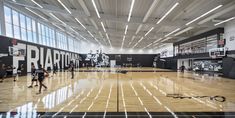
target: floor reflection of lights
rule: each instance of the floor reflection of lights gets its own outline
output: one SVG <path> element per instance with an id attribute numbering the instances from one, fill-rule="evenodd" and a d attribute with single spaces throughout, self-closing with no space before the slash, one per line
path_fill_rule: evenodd
<path id="1" fill-rule="evenodd" d="M 78 72 L 75 76 L 80 79 L 69 80 L 69 74 L 65 72 L 59 74 L 53 79 L 47 81 L 47 85 L 49 86 L 49 90 L 40 95 L 31 95 L 32 99 L 24 100 L 20 100 L 20 105 L 15 106 L 13 109 L 9 109 L 8 112 L 0 114 L 0 117 L 38 117 L 38 112 L 50 112 L 54 114 L 50 115 L 54 117 L 60 116 L 61 113 L 66 112 L 70 114 L 78 112 L 83 112 L 81 116 L 88 117 L 89 112 L 103 112 L 103 117 L 106 117 L 108 112 L 114 112 L 114 103 L 119 99 L 119 109 L 127 118 L 129 112 L 144 112 L 149 117 L 153 117 L 153 112 L 166 112 L 170 113 L 172 117 L 179 117 L 177 113 L 178 112 L 190 111 L 190 109 L 195 110 L 196 108 L 196 112 L 211 111 L 219 112 L 224 110 L 231 111 L 235 111 L 234 106 L 235 100 L 234 96 L 235 88 L 232 87 L 233 83 L 235 84 L 234 80 L 222 79 L 217 76 L 215 80 L 211 78 L 207 79 L 207 76 L 198 75 L 194 75 L 191 73 L 178 73 L 170 72 L 166 73 L 150 72 L 132 72 L 125 74 L 116 75 L 116 73 L 110 72 L 106 72 L 104 68 L 101 72 Z M 228 97 L 227 101 L 223 103 L 212 101 L 208 98 L 199 98 L 193 97 L 190 99 L 177 99 L 166 97 L 169 94 L 181 94 L 185 96 L 215 95 L 219 94 Z M 14 84 L 13 90 L 9 91 L 17 94 L 16 97 L 22 96 L 24 91 L 31 92 L 35 92 L 37 89 L 28 89 L 19 82 Z M 119 86 L 120 93 L 118 99 L 116 99 L 118 86 Z M 193 77 L 198 79 L 187 79 L 187 77 Z M 117 84 L 117 78 L 119 78 L 119 84 Z M 12 107 L 14 104 L 9 103 Z M 8 81 L 5 83 L 10 85 Z M 216 86 L 224 84 L 224 86 Z M 146 78 L 140 78 L 146 76 Z M 207 89 L 204 92 L 203 89 Z M 134 105 L 133 102 L 137 102 Z M 183 108 L 184 105 L 187 108 Z"/>

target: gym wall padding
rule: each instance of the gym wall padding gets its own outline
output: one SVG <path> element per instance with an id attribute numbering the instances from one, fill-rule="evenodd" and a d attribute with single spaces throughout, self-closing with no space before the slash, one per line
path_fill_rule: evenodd
<path id="1" fill-rule="evenodd" d="M 223 71 L 223 76 L 226 77 L 235 79 L 235 59 L 231 57 L 225 57 L 227 58 L 223 58 L 223 64 L 222 67 L 223 65 L 222 73 Z"/>
<path id="2" fill-rule="evenodd" d="M 9 65 L 14 65 L 15 61 L 17 61 L 18 64 L 16 66 L 17 69 L 22 63 L 24 69 L 22 73 L 22 74 L 26 74 L 26 73 L 31 71 L 31 65 L 30 65 L 33 58 L 35 58 L 36 63 L 35 64 L 36 68 L 38 68 L 38 65 L 41 64 L 45 67 L 47 67 L 45 69 L 49 70 L 53 68 L 51 65 L 52 64 L 57 63 L 57 64 L 60 68 L 58 69 L 62 69 L 66 68 L 72 59 L 75 64 L 76 67 L 79 67 L 79 54 L 77 53 L 72 52 L 55 48 L 50 47 L 33 43 L 15 39 L 3 36 L 0 36 L 0 42 L 1 40 L 0 47 L 0 53 L 1 55 L 5 55 L 7 54 L 9 56 L 1 56 L 0 59 L 0 65 L 1 67 L 3 63 L 8 66 Z M 9 55 L 9 46 L 17 47 L 21 46 L 21 47 L 26 49 L 26 56 L 21 58 L 23 58 L 23 60 L 15 60 L 18 58 L 15 55 L 14 57 Z M 17 43 L 15 44 L 11 43 L 15 41 Z M 31 58 L 29 55 L 27 54 L 31 54 Z"/>
<path id="3" fill-rule="evenodd" d="M 167 58 L 162 58 L 158 60 L 157 61 L 157 67 L 159 68 L 166 69 L 177 70 L 177 59 L 176 59 L 173 57 L 169 57 Z"/>

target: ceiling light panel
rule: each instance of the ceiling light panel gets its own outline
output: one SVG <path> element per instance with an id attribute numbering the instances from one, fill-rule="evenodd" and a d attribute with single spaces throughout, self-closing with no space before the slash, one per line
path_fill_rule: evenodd
<path id="1" fill-rule="evenodd" d="M 29 8 L 25 7 L 25 9 L 26 9 L 34 14 L 47 21 L 48 21 L 46 18 L 38 14 Z"/>
<path id="2" fill-rule="evenodd" d="M 103 22 L 101 22 L 102 27 L 104 31 L 105 33 L 106 31 L 106 30 L 104 26 Z"/>
<path id="3" fill-rule="evenodd" d="M 65 23 L 53 14 L 51 13 L 49 13 L 49 14 L 59 21 L 65 25 L 67 24 Z"/>
<path id="4" fill-rule="evenodd" d="M 157 23 L 158 25 L 164 18 L 165 20 L 165 17 L 173 11 L 179 4 L 178 1 L 177 3 L 173 5 L 169 11 L 167 12 L 166 13 Z"/>
<path id="5" fill-rule="evenodd" d="M 68 12 L 71 14 L 72 14 L 70 10 L 60 1 L 62 0 L 58 0 L 58 1 L 66 10 Z"/>
<path id="6" fill-rule="evenodd" d="M 40 4 L 33 0 L 31 0 L 32 2 L 41 8 L 43 8 Z"/>
<path id="7" fill-rule="evenodd" d="M 128 27 L 128 25 L 126 25 L 124 34 L 126 35 Z"/>
<path id="8" fill-rule="evenodd" d="M 98 17 L 99 19 L 100 17 L 100 15 L 96 5 L 94 0 L 92 0 L 92 3 L 95 9 L 96 13 Z"/>
<path id="9" fill-rule="evenodd" d="M 224 5 L 220 5 L 212 9 L 198 17 L 187 23 L 185 24 L 188 25 L 192 23 L 205 16 L 220 8 Z"/>
<path id="10" fill-rule="evenodd" d="M 128 17 L 128 23 L 130 20 L 133 8 L 135 1 L 136 0 L 132 0 L 130 9 Z"/>
<path id="11" fill-rule="evenodd" d="M 164 36 L 166 37 L 180 30 L 180 28 L 177 28 L 177 29 L 173 31 L 166 35 Z"/>
<path id="12" fill-rule="evenodd" d="M 230 17 L 232 18 L 227 19 L 213 25 L 215 26 L 219 25 L 232 20 L 235 19 L 235 17 Z"/>
<path id="13" fill-rule="evenodd" d="M 195 27 L 188 27 L 176 33 L 174 36 L 177 36 L 190 30 L 194 28 Z"/>
<path id="14" fill-rule="evenodd" d="M 76 17 L 75 20 L 85 29 L 87 28 L 80 22 L 82 21 L 79 21 Z"/>
<path id="15" fill-rule="evenodd" d="M 155 28 L 153 27 L 144 35 L 146 36 Z"/>

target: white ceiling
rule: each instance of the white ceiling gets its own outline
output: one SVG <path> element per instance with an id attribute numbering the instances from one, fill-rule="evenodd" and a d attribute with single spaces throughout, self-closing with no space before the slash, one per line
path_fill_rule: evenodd
<path id="1" fill-rule="evenodd" d="M 91 0 L 60 0 L 71 12 L 71 14 L 60 4 L 58 0 L 33 0 L 44 8 L 41 8 L 30 0 L 15 0 L 16 2 L 9 0 L 5 0 L 6 4 L 13 6 L 18 9 L 25 10 L 24 7 L 28 7 L 38 14 L 48 19 L 47 22 L 54 23 L 69 32 L 75 35 L 81 35 L 88 41 L 105 45 L 110 46 L 110 42 L 113 47 L 122 47 L 123 42 L 123 48 L 155 48 L 163 43 L 169 42 L 173 42 L 187 38 L 198 33 L 198 32 L 205 31 L 216 28 L 214 24 L 221 21 L 235 16 L 235 0 L 135 0 L 129 23 L 128 21 L 128 16 L 130 11 L 132 0 L 94 0 L 94 1 L 99 13 L 100 17 L 99 19 Z M 219 5 L 223 5 L 223 6 L 201 18 L 187 26 L 186 24 L 194 19 L 218 6 Z M 171 12 L 158 24 L 156 24 L 178 1 L 179 5 Z M 194 27 L 194 28 L 177 36 L 173 35 L 188 27 Z M 178 28 L 181 29 L 167 37 L 172 37 L 171 39 L 167 40 L 165 36 Z M 67 25 L 62 24 L 59 20 L 51 16 L 49 13 L 52 13 Z M 86 28 L 85 30 L 75 19 L 76 17 Z M 153 26 L 154 28 L 146 37 L 145 35 Z M 105 33 L 100 22 L 103 22 L 106 32 Z M 125 35 L 125 31 L 126 25 L 128 25 L 127 33 Z M 87 32 L 90 31 L 94 37 L 93 37 Z M 107 32 L 109 38 L 105 37 Z M 224 27 L 220 25 L 216 27 Z M 73 32 L 70 28 L 74 28 Z M 124 34 L 125 36 L 125 40 L 123 40 Z M 161 41 L 157 39 L 162 38 Z M 36 14 L 35 17 L 39 17 Z M 205 21 L 207 22 L 200 22 Z"/>

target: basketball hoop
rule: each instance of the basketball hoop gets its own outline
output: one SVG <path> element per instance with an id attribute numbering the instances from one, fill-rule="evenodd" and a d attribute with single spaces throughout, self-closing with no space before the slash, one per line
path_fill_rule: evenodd
<path id="1" fill-rule="evenodd" d="M 9 46 L 9 54 L 10 56 L 14 56 L 21 57 L 22 55 L 22 57 L 26 56 L 26 49 L 24 49 L 16 47 Z"/>
<path id="2" fill-rule="evenodd" d="M 226 56 L 226 51 L 227 51 L 225 47 L 221 47 L 223 48 L 214 48 L 209 50 L 209 56 L 213 59 L 217 58 L 221 58 L 225 56 Z"/>

